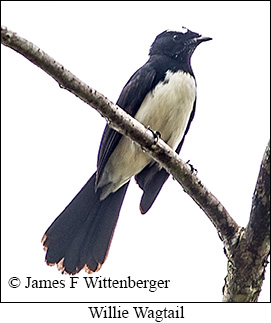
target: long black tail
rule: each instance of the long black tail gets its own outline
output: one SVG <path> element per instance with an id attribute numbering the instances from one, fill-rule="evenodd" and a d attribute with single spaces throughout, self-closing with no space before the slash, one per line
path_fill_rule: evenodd
<path id="1" fill-rule="evenodd" d="M 89 273 L 98 271 L 105 260 L 108 252 L 121 207 L 129 182 L 123 186 L 116 192 L 111 194 L 105 199 L 100 201 L 99 196 L 95 191 L 95 182 L 96 172 L 76 196 L 45 232 L 42 242 L 46 251 L 46 261 L 48 265 L 52 265 L 57 264 L 58 268 L 64 272 L 71 274 L 75 274 L 83 268 Z"/>

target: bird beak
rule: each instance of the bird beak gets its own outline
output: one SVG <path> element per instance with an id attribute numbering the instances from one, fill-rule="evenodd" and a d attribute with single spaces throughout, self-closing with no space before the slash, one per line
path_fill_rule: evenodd
<path id="1" fill-rule="evenodd" d="M 213 39 L 209 37 L 205 37 L 201 36 L 197 38 L 196 37 L 196 41 L 199 45 L 199 43 L 211 40 Z"/>
<path id="2" fill-rule="evenodd" d="M 213 39 L 209 37 L 204 37 L 200 35 L 197 37 L 195 37 L 191 39 L 189 39 L 186 43 L 187 46 L 194 50 L 200 43 L 211 40 Z"/>

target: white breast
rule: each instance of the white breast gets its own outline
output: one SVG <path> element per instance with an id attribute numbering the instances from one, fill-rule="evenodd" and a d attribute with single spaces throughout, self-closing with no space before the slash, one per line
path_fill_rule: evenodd
<path id="1" fill-rule="evenodd" d="M 157 84 L 154 90 L 146 96 L 138 112 L 136 113 L 135 118 L 146 126 L 150 126 L 152 130 L 160 132 L 162 139 L 170 145 L 174 149 L 176 149 L 184 134 L 192 110 L 196 95 L 196 87 L 194 78 L 190 74 L 183 72 L 172 73 L 168 71 L 164 81 Z M 112 192 L 114 192 L 129 180 L 133 176 L 139 173 L 152 159 L 136 144 L 126 137 L 122 137 L 119 143 L 110 157 L 104 169 L 103 173 L 97 187 L 103 187 L 101 199 L 106 198 Z"/>
<path id="2" fill-rule="evenodd" d="M 160 132 L 163 140 L 169 144 L 174 150 L 177 146 L 182 138 L 188 122 L 190 114 L 191 114 L 196 94 L 196 87 L 194 78 L 189 73 L 182 72 L 173 73 L 168 70 L 164 81 L 159 83 L 152 92 L 147 95 L 135 117 L 138 120 L 146 126 L 150 126 L 152 130 Z"/>

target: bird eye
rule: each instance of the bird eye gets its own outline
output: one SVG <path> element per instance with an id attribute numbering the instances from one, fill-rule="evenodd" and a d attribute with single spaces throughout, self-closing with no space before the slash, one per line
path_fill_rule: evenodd
<path id="1" fill-rule="evenodd" d="M 177 42 L 181 41 L 182 35 L 178 34 L 174 34 L 173 36 L 173 40 L 176 42 Z"/>

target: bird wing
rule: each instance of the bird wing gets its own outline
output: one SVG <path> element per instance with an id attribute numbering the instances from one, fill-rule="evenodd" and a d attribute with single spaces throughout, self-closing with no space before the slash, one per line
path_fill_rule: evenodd
<path id="1" fill-rule="evenodd" d="M 116 104 L 133 117 L 134 117 L 141 105 L 146 95 L 150 91 L 155 87 L 155 83 L 156 71 L 148 61 L 145 65 L 144 65 L 132 76 L 124 87 Z M 98 155 L 97 170 L 96 185 L 101 177 L 102 173 L 107 162 L 120 140 L 122 136 L 121 134 L 111 128 L 107 125 L 104 131 L 100 146 Z"/>

